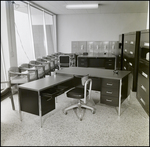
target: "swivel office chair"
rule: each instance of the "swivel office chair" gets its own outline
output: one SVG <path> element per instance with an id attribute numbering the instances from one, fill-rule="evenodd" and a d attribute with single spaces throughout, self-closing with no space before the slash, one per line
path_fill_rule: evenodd
<path id="1" fill-rule="evenodd" d="M 13 98 L 13 94 L 12 93 L 10 81 L 5 81 L 1 82 L 1 101 L 8 97 L 11 99 L 12 109 L 15 110 L 15 107 Z M 8 85 L 4 87 L 2 84 L 6 84 Z"/>
<path id="2" fill-rule="evenodd" d="M 92 83 L 92 79 L 89 79 L 88 76 L 85 76 L 81 78 L 81 85 L 79 85 L 75 87 L 70 90 L 67 91 L 66 94 L 67 97 L 70 98 L 78 99 L 80 101 L 76 104 L 72 105 L 67 108 L 64 109 L 64 113 L 67 114 L 67 110 L 68 111 L 72 109 L 77 108 L 80 110 L 83 108 L 90 109 L 94 115 L 95 111 L 95 108 L 92 107 L 87 105 L 88 97 L 90 101 L 91 97 L 91 93 Z M 80 120 L 82 120 L 81 114 L 80 116 Z"/>

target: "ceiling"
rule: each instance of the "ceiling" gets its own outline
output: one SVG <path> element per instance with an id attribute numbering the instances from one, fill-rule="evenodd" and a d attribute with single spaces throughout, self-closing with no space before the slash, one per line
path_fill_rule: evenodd
<path id="1" fill-rule="evenodd" d="M 147 13 L 148 11 L 148 1 L 29 1 L 31 2 L 48 10 L 55 14 L 93 14 L 107 14 L 128 13 Z M 97 9 L 92 9 L 86 10 L 88 9 L 80 10 L 73 10 L 67 9 L 64 7 L 68 4 L 91 4 L 89 3 L 99 4 L 99 8 Z"/>

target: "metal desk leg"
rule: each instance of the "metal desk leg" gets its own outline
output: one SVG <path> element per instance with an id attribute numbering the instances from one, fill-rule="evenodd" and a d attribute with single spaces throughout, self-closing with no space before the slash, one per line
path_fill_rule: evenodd
<path id="1" fill-rule="evenodd" d="M 120 117 L 121 105 L 121 93 L 122 83 L 122 79 L 120 79 L 120 83 L 119 92 L 119 103 L 118 114 Z"/>
<path id="2" fill-rule="evenodd" d="M 22 121 L 21 110 L 20 101 L 19 88 L 18 89 L 18 97 L 19 109 L 19 113 L 20 121 Z"/>
<path id="3" fill-rule="evenodd" d="M 38 96 L 39 108 L 39 113 L 40 119 L 41 129 L 42 127 L 42 113 L 41 100 L 40 92 L 38 90 Z"/>

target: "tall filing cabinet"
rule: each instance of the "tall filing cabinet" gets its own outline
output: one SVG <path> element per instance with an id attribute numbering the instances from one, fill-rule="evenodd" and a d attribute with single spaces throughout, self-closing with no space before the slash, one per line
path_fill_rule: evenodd
<path id="1" fill-rule="evenodd" d="M 131 87 L 132 91 L 136 92 L 137 90 L 137 79 L 138 73 L 137 75 L 138 69 L 138 64 L 139 56 L 139 52 L 140 36 L 140 31 L 135 31 L 137 32 L 132 32 L 124 34 L 124 39 L 123 56 L 123 70 L 127 70 L 131 71 L 130 78 L 129 76 L 129 80 L 131 83 Z"/>
<path id="2" fill-rule="evenodd" d="M 142 31 L 141 32 L 140 43 L 139 60 L 138 76 L 137 93 L 137 98 L 141 105 L 147 113 L 149 116 L 149 30 L 144 30 Z"/>
<path id="3" fill-rule="evenodd" d="M 124 38 L 124 34 L 120 34 L 119 37 L 119 43 L 118 47 L 119 53 L 117 57 L 117 63 L 116 67 L 118 70 L 122 70 L 123 62 L 123 52 Z"/>

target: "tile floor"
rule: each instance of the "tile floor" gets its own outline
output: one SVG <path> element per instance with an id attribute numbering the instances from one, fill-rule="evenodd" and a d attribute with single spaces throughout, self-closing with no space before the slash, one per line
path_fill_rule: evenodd
<path id="1" fill-rule="evenodd" d="M 98 94 L 93 91 L 92 96 L 96 104 L 94 107 L 96 108 L 96 113 L 92 115 L 91 111 L 87 110 L 85 111 L 82 122 L 78 119 L 74 110 L 70 110 L 66 116 L 63 112 L 63 109 L 68 106 L 76 102 L 71 99 L 67 99 L 64 94 L 57 97 L 56 109 L 47 114 L 42 117 L 43 125 L 40 129 L 40 118 L 36 115 L 30 114 L 22 111 L 22 123 L 19 119 L 18 104 L 18 94 L 14 95 L 14 98 L 16 110 L 14 111 L 12 110 L 10 101 L 9 97 L 1 102 L 1 146 L 149 146 L 149 118 L 141 106 L 136 99 L 136 93 L 132 93 L 129 101 L 126 99 L 123 103 L 121 109 L 121 116 L 117 116 L 117 108 L 98 103 Z M 89 105 L 93 105 L 92 101 Z"/>

